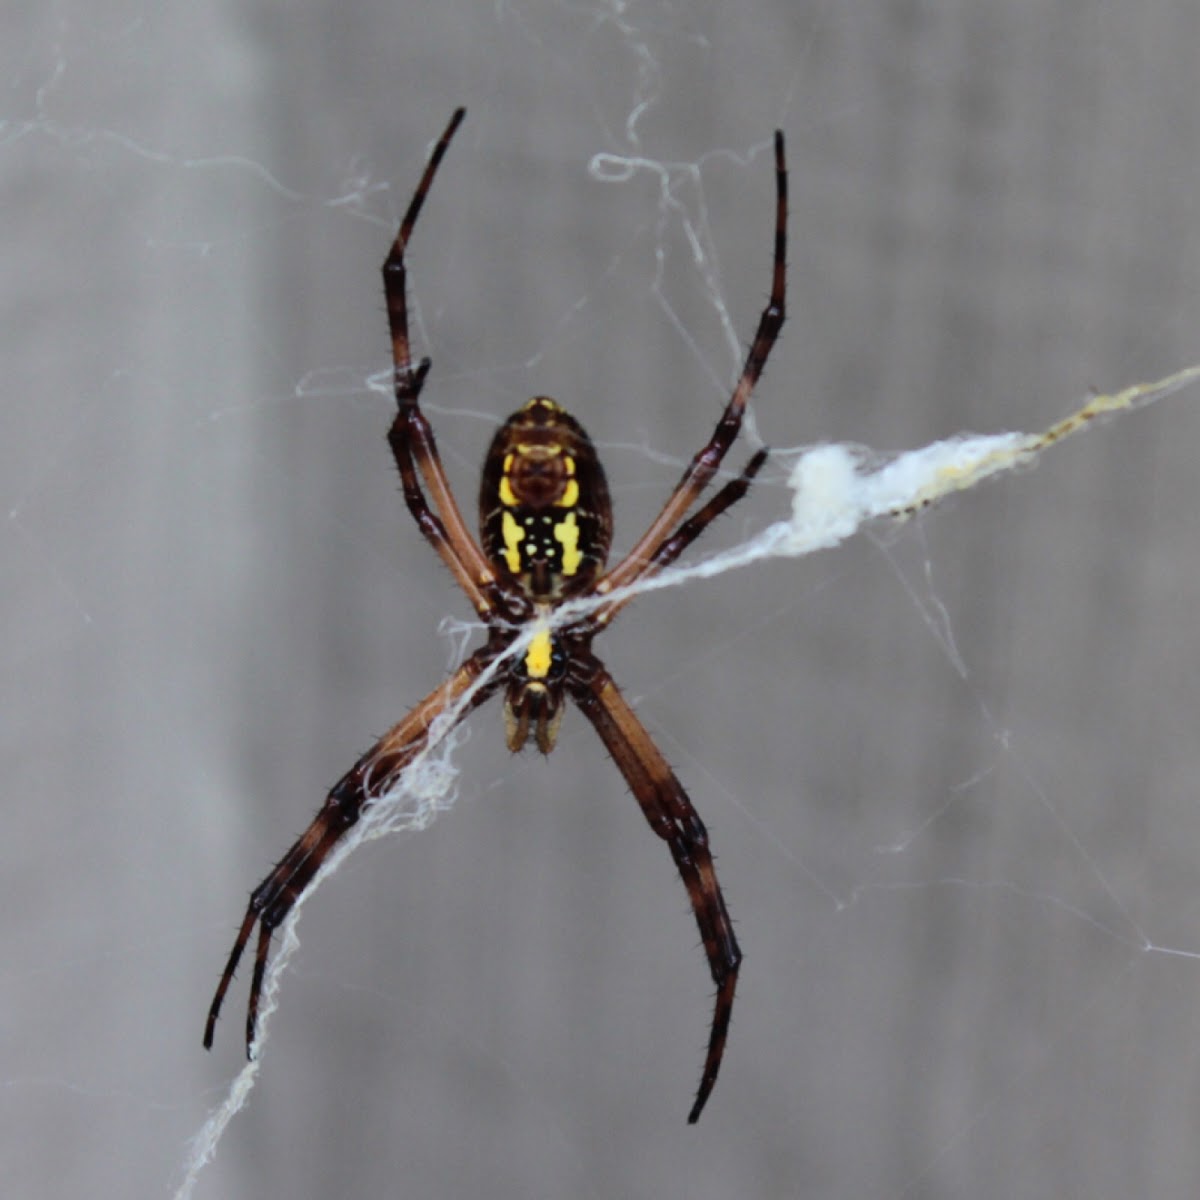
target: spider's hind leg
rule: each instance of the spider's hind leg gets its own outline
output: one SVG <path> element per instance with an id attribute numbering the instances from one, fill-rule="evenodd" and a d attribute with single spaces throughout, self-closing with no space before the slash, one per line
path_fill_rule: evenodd
<path id="1" fill-rule="evenodd" d="M 246 1038 L 248 1054 L 253 1052 L 260 1002 L 273 933 L 281 925 L 312 882 L 340 839 L 357 823 L 366 805 L 394 790 L 405 770 L 429 743 L 431 730 L 439 718 L 452 711 L 454 725 L 493 695 L 501 683 L 495 677 L 479 685 L 479 678 L 502 648 L 502 643 L 490 642 L 475 652 L 445 683 L 434 690 L 362 756 L 330 792 L 317 816 L 253 893 L 209 1010 L 204 1035 L 204 1047 L 211 1049 L 222 1004 L 254 927 L 260 928 L 247 1015 Z"/>
<path id="2" fill-rule="evenodd" d="M 252 894 L 241 926 L 212 1002 L 205 1027 L 204 1047 L 211 1050 L 217 1020 L 227 991 L 255 925 L 260 927 L 246 1023 L 246 1055 L 251 1056 L 255 1038 L 261 993 L 272 936 L 308 885 L 335 844 L 358 819 L 364 797 L 337 798 L 335 789 L 315 819 Z"/>
<path id="3" fill-rule="evenodd" d="M 654 832 L 666 842 L 689 896 L 717 990 L 707 1052 L 695 1099 L 687 1123 L 696 1123 L 716 1082 L 724 1051 L 742 956 L 716 875 L 705 826 L 661 752 L 599 660 L 589 654 L 577 662 L 570 692 L 611 754 Z"/>

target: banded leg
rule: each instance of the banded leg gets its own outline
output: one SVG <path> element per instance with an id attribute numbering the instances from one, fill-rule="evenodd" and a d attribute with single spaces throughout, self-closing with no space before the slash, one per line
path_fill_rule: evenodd
<path id="1" fill-rule="evenodd" d="M 260 999 L 272 936 L 305 891 L 338 841 L 359 819 L 365 805 L 394 787 L 401 773 L 428 743 L 430 729 L 437 717 L 463 698 L 495 655 L 491 644 L 480 649 L 443 685 L 430 694 L 359 759 L 355 766 L 334 786 L 314 820 L 253 893 L 212 1002 L 205 1027 L 204 1046 L 210 1050 L 221 1006 L 254 926 L 260 926 L 246 1022 L 247 1055 L 252 1057 Z M 471 695 L 458 720 L 491 696 L 499 685 L 494 679 Z"/>
<path id="2" fill-rule="evenodd" d="M 709 848 L 706 829 L 669 765 L 601 663 L 590 654 L 580 658 L 583 669 L 569 684 L 573 698 L 595 729 L 629 785 L 653 831 L 666 841 L 689 895 L 717 991 L 707 1053 L 696 1096 L 687 1123 L 696 1123 L 715 1084 L 726 1042 L 738 972 L 742 958 L 720 888 Z"/>
<path id="3" fill-rule="evenodd" d="M 459 107 L 454 112 L 449 123 L 436 144 L 404 216 L 389 254 L 383 266 L 384 283 L 395 368 L 395 388 L 398 400 L 408 390 L 414 403 L 421 383 L 414 383 L 407 316 L 405 250 L 439 166 L 451 140 L 465 116 L 465 108 Z"/>
<path id="4" fill-rule="evenodd" d="M 701 536 L 710 523 L 745 496 L 753 480 L 768 457 L 768 450 L 764 447 L 753 455 L 741 475 L 727 483 L 656 548 L 630 583 L 634 583 L 656 574 L 677 560 L 684 551 Z M 627 595 L 602 606 L 594 615 L 593 620 L 597 629 L 604 627 L 633 599 L 634 595 Z"/>
<path id="5" fill-rule="evenodd" d="M 485 556 L 466 528 L 462 516 L 445 480 L 431 429 L 426 438 L 415 432 L 427 424 L 414 399 L 407 411 L 403 406 L 391 426 L 388 437 L 401 478 L 405 501 L 420 530 L 437 553 L 482 620 L 487 620 L 502 604 L 502 597 L 496 585 L 496 577 Z M 440 509 L 450 520 L 449 527 L 431 507 L 420 485 L 418 470 L 428 478 L 431 473 L 443 480 L 446 498 Z M 423 378 L 429 364 L 424 360 L 417 374 L 418 381 Z"/>
<path id="6" fill-rule="evenodd" d="M 419 406 L 419 396 L 431 364 L 428 357 L 413 365 L 408 320 L 405 251 L 445 151 L 465 115 L 465 109 L 458 108 L 434 148 L 382 268 L 394 368 L 393 382 L 398 412 L 389 433 L 389 441 L 402 478 L 406 503 L 422 532 L 436 550 L 480 616 L 486 618 L 496 607 L 495 574 L 469 530 L 453 495 L 440 460 L 432 429 Z M 419 488 L 418 471 L 432 499 L 432 507 Z"/>
<path id="7" fill-rule="evenodd" d="M 776 210 L 772 286 L 768 302 L 762 313 L 741 374 L 711 439 L 694 457 L 658 516 L 624 559 L 603 579 L 599 590 L 606 591 L 626 585 L 641 575 L 657 548 L 685 515 L 718 469 L 724 457 L 740 430 L 745 406 L 758 381 L 784 322 L 786 290 L 787 176 L 783 133 L 777 130 L 774 137 L 776 189 Z"/>

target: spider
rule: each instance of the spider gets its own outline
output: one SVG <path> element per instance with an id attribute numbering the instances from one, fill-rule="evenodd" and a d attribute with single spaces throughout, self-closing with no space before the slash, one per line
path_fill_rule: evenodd
<path id="1" fill-rule="evenodd" d="M 744 496 L 767 456 L 766 448 L 755 453 L 739 476 L 727 482 L 688 517 L 739 432 L 744 410 L 784 321 L 787 185 L 783 134 L 774 133 L 776 197 L 772 288 L 738 381 L 709 442 L 695 455 L 656 518 L 624 558 L 606 570 L 611 537 L 611 508 L 605 473 L 582 426 L 551 398 L 537 395 L 514 413 L 497 432 L 484 460 L 479 500 L 481 541 L 473 540 L 447 481 L 431 428 L 418 403 L 431 360 L 412 361 L 406 290 L 406 248 L 439 165 L 466 112 L 459 107 L 436 143 L 382 268 L 398 410 L 388 435 L 410 513 L 488 630 L 486 643 L 385 735 L 333 786 L 317 816 L 253 893 L 213 999 L 202 1040 L 210 1049 L 223 1000 L 254 927 L 259 929 L 246 1021 L 247 1055 L 253 1057 L 259 1006 L 272 937 L 335 846 L 371 802 L 394 787 L 403 771 L 428 744 L 436 718 L 458 704 L 455 721 L 502 691 L 507 746 L 516 753 L 531 739 L 544 755 L 553 749 L 568 696 L 580 708 L 615 761 L 654 832 L 666 842 L 687 890 L 716 987 L 715 1005 L 703 1072 L 687 1122 L 696 1123 L 716 1081 L 726 1041 L 741 955 L 714 868 L 705 827 L 667 761 L 592 649 L 593 640 L 631 599 L 630 587 L 672 564 L 719 515 Z M 588 612 L 552 620 L 565 601 L 591 601 Z M 533 639 L 484 675 L 523 636 Z"/>

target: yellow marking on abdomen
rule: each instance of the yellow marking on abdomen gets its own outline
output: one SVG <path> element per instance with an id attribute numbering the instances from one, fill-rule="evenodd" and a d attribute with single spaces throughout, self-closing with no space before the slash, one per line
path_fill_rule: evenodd
<path id="1" fill-rule="evenodd" d="M 513 516 L 511 512 L 505 509 L 502 514 L 502 535 L 505 548 L 505 561 L 510 571 L 515 575 L 520 573 L 521 567 L 520 543 L 524 540 L 525 533 Z M 501 490 L 503 492 L 503 483 Z"/>
<path id="2" fill-rule="evenodd" d="M 584 556 L 578 548 L 580 532 L 575 512 L 572 511 L 565 516 L 564 520 L 554 525 L 553 530 L 554 537 L 562 547 L 562 573 L 567 576 L 573 576 L 578 570 Z"/>
<path id="3" fill-rule="evenodd" d="M 512 490 L 509 477 L 514 459 L 514 455 L 510 453 L 505 457 L 502 468 L 502 473 L 498 489 L 500 504 L 507 506 L 515 506 L 517 502 L 516 496 Z"/>

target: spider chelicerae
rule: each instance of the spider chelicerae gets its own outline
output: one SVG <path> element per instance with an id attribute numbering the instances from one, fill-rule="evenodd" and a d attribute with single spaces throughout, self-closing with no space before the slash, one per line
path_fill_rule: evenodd
<path id="1" fill-rule="evenodd" d="M 479 500 L 481 541 L 474 541 L 450 489 L 429 424 L 418 403 L 431 360 L 412 361 L 406 290 L 405 251 L 440 162 L 466 111 L 459 108 L 435 146 L 382 269 L 394 365 L 394 389 L 398 411 L 388 434 L 409 511 L 487 628 L 487 642 L 386 734 L 335 784 L 314 820 L 253 893 L 209 1010 L 203 1044 L 210 1049 L 222 1002 L 255 925 L 259 930 L 246 1022 L 247 1054 L 253 1055 L 259 1006 L 272 936 L 335 847 L 372 800 L 392 790 L 407 766 L 427 747 L 436 718 L 454 709 L 456 722 L 497 693 L 503 692 L 507 746 L 515 753 L 531 738 L 544 755 L 553 750 L 567 697 L 574 701 L 607 747 L 654 832 L 666 842 L 689 894 L 717 992 L 703 1074 L 687 1122 L 696 1123 L 712 1090 L 723 1058 L 741 955 L 718 882 L 704 825 L 663 755 L 592 649 L 592 642 L 631 599 L 629 588 L 672 564 L 719 515 L 744 496 L 768 455 L 764 448 L 693 513 L 693 509 L 739 432 L 744 410 L 784 321 L 787 189 L 783 134 L 774 133 L 776 208 L 772 288 L 735 388 L 710 440 L 694 457 L 658 515 L 624 558 L 606 570 L 611 537 L 611 508 L 606 478 L 591 441 L 578 422 L 547 396 L 533 397 L 498 430 L 484 460 Z M 580 614 L 553 619 L 566 601 L 591 601 Z M 532 635 L 524 650 L 501 660 L 520 638 Z"/>

